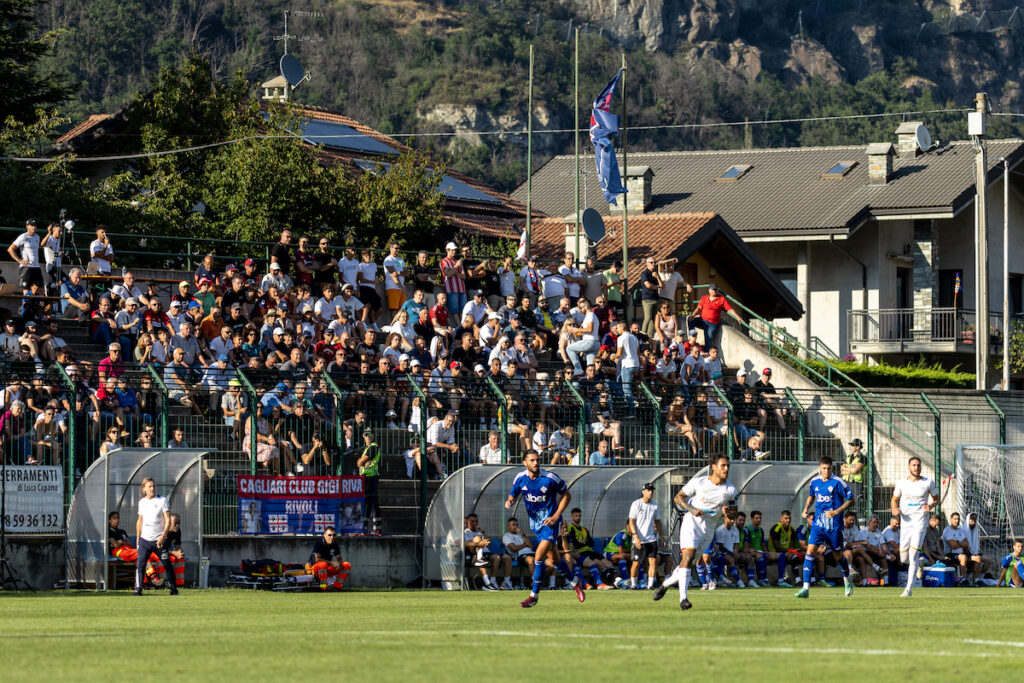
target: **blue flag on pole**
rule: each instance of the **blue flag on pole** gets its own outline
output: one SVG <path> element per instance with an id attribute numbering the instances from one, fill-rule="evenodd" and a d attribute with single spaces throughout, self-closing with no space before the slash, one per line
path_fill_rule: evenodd
<path id="1" fill-rule="evenodd" d="M 616 195 L 628 192 L 623 186 L 617 161 L 611 141 L 609 136 L 619 134 L 619 117 L 610 110 L 615 88 L 622 75 L 621 68 L 594 101 L 590 126 L 590 137 L 595 150 L 596 166 L 601 188 L 607 203 L 617 204 Z"/>

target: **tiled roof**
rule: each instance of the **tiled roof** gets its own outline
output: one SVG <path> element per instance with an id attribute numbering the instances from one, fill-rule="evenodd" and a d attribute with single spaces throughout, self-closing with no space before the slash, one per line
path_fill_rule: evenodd
<path id="1" fill-rule="evenodd" d="M 868 185 L 866 146 L 811 147 L 751 150 L 662 152 L 657 153 L 629 152 L 629 167 L 648 166 L 653 170 L 651 213 L 657 215 L 710 210 L 720 215 L 741 235 L 792 233 L 847 233 L 872 214 L 957 212 L 973 199 L 974 151 L 970 142 L 952 142 L 914 158 L 894 158 L 893 173 L 886 185 Z M 533 175 L 532 206 L 550 215 L 568 215 L 574 211 L 574 157 L 557 156 Z M 1000 157 L 1008 157 L 1012 166 L 1024 157 L 1024 142 L 1017 140 L 995 140 L 987 142 L 990 183 L 1001 173 Z M 585 157 L 583 181 L 588 204 L 604 215 L 610 215 L 593 171 L 593 156 Z M 821 175 L 839 161 L 856 161 L 852 169 L 840 179 L 825 179 Z M 750 169 L 734 182 L 715 182 L 732 165 L 750 165 Z M 512 197 L 525 201 L 525 184 L 512 193 Z"/>
<path id="2" fill-rule="evenodd" d="M 56 140 L 56 145 L 62 145 L 67 143 L 73 139 L 81 137 L 98 126 L 102 122 L 112 118 L 112 114 L 94 114 L 75 125 Z"/>
<path id="3" fill-rule="evenodd" d="M 660 260 L 674 257 L 683 263 L 699 252 L 710 264 L 724 274 L 750 308 L 770 319 L 781 317 L 797 319 L 804 313 L 800 303 L 778 278 L 743 241 L 721 216 L 713 213 L 698 212 L 678 214 L 648 214 L 628 217 L 628 275 L 630 288 L 637 286 L 647 256 Z M 545 219 L 532 223 L 531 250 L 540 259 L 560 259 L 565 251 L 566 224 L 570 219 Z M 622 217 L 604 217 L 606 235 L 596 246 L 598 261 L 611 262 L 622 258 Z"/>
<path id="4" fill-rule="evenodd" d="M 715 213 L 688 213 L 684 214 L 671 214 L 630 216 L 628 223 L 629 260 L 627 270 L 631 286 L 636 285 L 646 257 L 653 255 L 658 259 L 667 258 L 681 245 L 716 218 Z M 549 218 L 533 222 L 531 228 L 531 251 L 540 259 L 556 259 L 560 262 L 565 251 L 565 232 L 566 220 Z M 613 262 L 622 258 L 622 217 L 605 217 L 606 236 L 597 245 L 597 260 L 603 262 Z"/>

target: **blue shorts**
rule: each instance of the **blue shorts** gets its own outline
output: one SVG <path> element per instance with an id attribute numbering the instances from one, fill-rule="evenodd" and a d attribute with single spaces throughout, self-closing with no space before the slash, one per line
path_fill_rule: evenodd
<path id="1" fill-rule="evenodd" d="M 604 556 L 607 561 L 611 562 L 616 561 L 612 559 L 616 553 L 604 552 Z"/>
<path id="2" fill-rule="evenodd" d="M 807 544 L 818 546 L 824 545 L 836 551 L 844 547 L 841 527 L 829 530 L 816 526 L 812 526 Z"/>
<path id="3" fill-rule="evenodd" d="M 554 526 L 549 526 L 539 523 L 535 526 L 531 524 L 532 529 L 536 535 L 538 544 L 542 541 L 548 541 L 557 546 L 559 536 L 562 525 L 562 521 L 559 519 Z"/>

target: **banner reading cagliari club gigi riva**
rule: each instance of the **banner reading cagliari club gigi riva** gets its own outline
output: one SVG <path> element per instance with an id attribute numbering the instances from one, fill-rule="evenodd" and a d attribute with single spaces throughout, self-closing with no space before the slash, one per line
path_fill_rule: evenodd
<path id="1" fill-rule="evenodd" d="M 320 535 L 327 526 L 334 526 L 339 534 L 363 533 L 364 478 L 359 476 L 301 477 L 284 477 L 240 475 L 238 481 L 239 534 L 281 534 Z"/>

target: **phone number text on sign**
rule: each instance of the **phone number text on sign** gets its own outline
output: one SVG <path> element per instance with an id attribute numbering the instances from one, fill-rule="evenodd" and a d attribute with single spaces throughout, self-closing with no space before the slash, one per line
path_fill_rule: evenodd
<path id="1" fill-rule="evenodd" d="M 7 466 L 5 474 L 6 494 L 5 515 L 3 521 L 5 531 L 17 533 L 60 533 L 63 527 L 63 482 L 60 468 L 47 466 Z"/>

